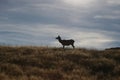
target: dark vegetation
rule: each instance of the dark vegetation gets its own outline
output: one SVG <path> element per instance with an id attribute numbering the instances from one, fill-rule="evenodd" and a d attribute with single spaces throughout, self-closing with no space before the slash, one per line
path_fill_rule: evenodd
<path id="1" fill-rule="evenodd" d="M 68 49 L 64 50 L 60 48 L 56 48 L 40 47 L 15 47 L 1 46 L 0 49 L 0 80 L 120 80 L 120 49 L 114 50 L 111 49 L 99 51 L 100 50 L 96 50 L 78 49 Z"/>

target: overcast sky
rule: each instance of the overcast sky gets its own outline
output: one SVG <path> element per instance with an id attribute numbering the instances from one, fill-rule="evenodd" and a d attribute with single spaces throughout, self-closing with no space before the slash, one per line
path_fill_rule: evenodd
<path id="1" fill-rule="evenodd" d="M 62 45 L 54 38 L 58 36 L 56 35 L 61 35 L 62 39 L 74 39 L 75 41 L 75 46 L 79 47 L 103 49 L 103 48 L 114 47 L 120 47 L 120 0 L 0 0 L 0 44 L 6 43 L 4 44 L 19 45 L 27 45 L 48 46 L 53 46 L 58 47 Z"/>

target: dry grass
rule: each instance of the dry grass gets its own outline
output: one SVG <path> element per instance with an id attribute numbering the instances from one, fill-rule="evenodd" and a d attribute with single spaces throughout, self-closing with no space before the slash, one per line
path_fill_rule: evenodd
<path id="1" fill-rule="evenodd" d="M 106 50 L 100 51 L 96 50 L 78 49 L 69 49 L 65 50 L 58 48 L 39 47 L 15 47 L 1 46 L 0 49 L 0 79 L 3 80 L 120 80 L 120 50 Z"/>

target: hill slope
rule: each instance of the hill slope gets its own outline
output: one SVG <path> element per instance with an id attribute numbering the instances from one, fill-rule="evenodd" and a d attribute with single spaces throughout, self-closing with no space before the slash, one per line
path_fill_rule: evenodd
<path id="1" fill-rule="evenodd" d="M 120 50 L 107 50 L 101 51 L 95 50 L 77 49 L 74 50 L 70 49 L 65 50 L 58 48 L 37 47 L 7 47 L 1 46 L 0 49 L 0 79 L 3 80 L 120 80 Z"/>

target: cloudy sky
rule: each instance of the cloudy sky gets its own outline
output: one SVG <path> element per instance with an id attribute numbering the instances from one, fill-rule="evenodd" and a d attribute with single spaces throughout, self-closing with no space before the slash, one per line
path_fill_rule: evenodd
<path id="1" fill-rule="evenodd" d="M 0 0 L 0 44 L 20 45 L 27 45 L 48 46 L 53 46 L 58 47 L 56 46 L 61 46 L 55 38 L 57 35 L 61 35 L 62 39 L 74 39 L 75 41 L 75 46 L 80 47 L 91 48 L 95 48 L 99 49 L 101 48 L 116 47 L 120 47 L 120 0 Z"/>

